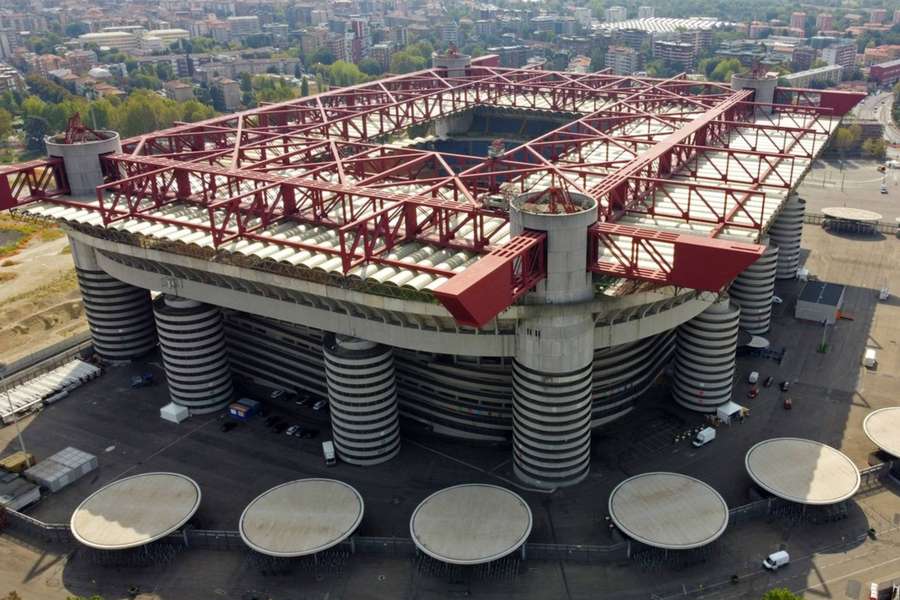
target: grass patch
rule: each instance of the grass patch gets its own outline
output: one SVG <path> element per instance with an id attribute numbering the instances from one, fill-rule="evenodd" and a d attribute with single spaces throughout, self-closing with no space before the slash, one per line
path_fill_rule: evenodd
<path id="1" fill-rule="evenodd" d="M 0 272 L 0 283 L 4 283 L 12 280 L 16 278 L 18 274 L 14 272 Z"/>
<path id="2" fill-rule="evenodd" d="M 48 283 L 33 290 L 17 295 L 6 300 L 5 303 L 10 305 L 15 302 L 21 300 L 26 299 L 33 303 L 37 303 L 42 300 L 51 297 L 64 294 L 77 289 L 77 278 L 74 268 L 62 274 L 56 279 Z"/>
<path id="3" fill-rule="evenodd" d="M 55 240 L 66 234 L 58 227 L 51 224 L 21 220 L 8 214 L 0 214 L 0 230 L 15 232 L 21 235 L 17 239 L 4 245 L 0 246 L 0 258 L 12 256 L 21 250 L 33 240 L 44 242 Z"/>
<path id="4" fill-rule="evenodd" d="M 70 255 L 72 252 L 71 246 L 67 245 L 58 253 L 61 255 Z"/>
<path id="5" fill-rule="evenodd" d="M 0 267 L 14 267 L 21 263 L 11 260 L 6 260 L 1 263 L 0 262 Z"/>

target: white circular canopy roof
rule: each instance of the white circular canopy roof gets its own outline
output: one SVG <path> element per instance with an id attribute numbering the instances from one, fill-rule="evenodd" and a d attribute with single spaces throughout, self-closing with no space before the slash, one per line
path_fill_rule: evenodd
<path id="1" fill-rule="evenodd" d="M 410 522 L 411 537 L 418 548 L 427 555 L 446 563 L 465 565 L 476 565 L 499 559 L 510 554 L 524 544 L 532 529 L 532 513 L 526 502 L 518 495 L 501 487 L 484 484 L 464 484 L 440 490 L 427 498 L 415 509 Z"/>
<path id="2" fill-rule="evenodd" d="M 827 217 L 854 221 L 867 222 L 876 222 L 882 219 L 882 215 L 875 212 L 857 208 L 849 207 L 827 207 L 822 209 L 822 213 Z"/>
<path id="3" fill-rule="evenodd" d="M 900 407 L 889 407 L 876 410 L 867 415 L 863 423 L 864 431 L 870 440 L 883 451 L 895 457 L 900 458 Z"/>
<path id="4" fill-rule="evenodd" d="M 841 452 L 820 442 L 797 438 L 775 438 L 755 444 L 746 454 L 745 465 L 748 473 L 757 485 L 776 496 L 797 503 L 815 505 L 827 505 L 847 500 L 855 494 L 860 484 L 860 474 L 853 462 Z"/>
<path id="5" fill-rule="evenodd" d="M 728 524 L 729 516 L 728 506 L 720 494 L 707 484 L 690 476 L 665 472 L 651 472 L 632 477 L 622 482 L 614 489 L 609 498 L 609 509 L 610 517 L 618 528 L 629 537 L 652 547 L 681 550 L 696 548 L 711 543 L 723 534 Z"/>
<path id="6" fill-rule="evenodd" d="M 132 476 L 108 484 L 87 497 L 74 511 L 70 521 L 71 533 L 81 543 L 93 548 L 105 550 L 119 550 L 142 546 L 164 537 L 180 528 L 194 515 L 200 503 L 201 495 L 199 486 L 190 478 L 180 474 L 157 472 Z"/>
<path id="7" fill-rule="evenodd" d="M 355 488 L 345 483 L 331 479 L 312 478 L 292 481 L 277 486 L 261 494 L 246 507 L 240 519 L 239 532 L 245 543 L 257 552 L 278 557 L 297 557 L 313 554 L 334 546 L 345 540 L 355 531 L 362 519 L 364 511 L 363 499 Z"/>

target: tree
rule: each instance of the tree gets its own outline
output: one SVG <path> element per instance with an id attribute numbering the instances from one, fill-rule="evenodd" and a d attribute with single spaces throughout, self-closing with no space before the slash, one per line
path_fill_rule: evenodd
<path id="1" fill-rule="evenodd" d="M 372 76 L 377 76 L 382 74 L 383 70 L 381 66 L 378 62 L 374 60 L 369 58 L 365 58 L 359 62 L 359 70 L 367 75 Z"/>
<path id="2" fill-rule="evenodd" d="M 12 115 L 7 110 L 0 108 L 0 144 L 5 144 L 6 140 L 12 132 Z"/>
<path id="3" fill-rule="evenodd" d="M 155 67 L 155 74 L 158 79 L 162 81 L 168 81 L 172 79 L 174 75 L 171 63 L 167 62 L 158 62 Z"/>
<path id="4" fill-rule="evenodd" d="M 65 33 L 66 37 L 72 38 L 77 37 L 84 34 L 89 32 L 90 28 L 88 24 L 83 22 L 76 22 L 68 24 L 65 28 Z"/>
<path id="5" fill-rule="evenodd" d="M 860 136 L 859 126 L 852 126 L 850 127 L 838 127 L 835 132 L 833 139 L 834 146 L 840 154 L 843 160 L 846 156 L 847 152 L 854 148 L 857 144 Z"/>
<path id="6" fill-rule="evenodd" d="M 45 150 L 44 138 L 49 132 L 48 122 L 42 116 L 27 116 L 24 120 L 24 131 L 25 135 L 26 149 L 31 152 L 36 153 L 43 154 Z"/>
<path id="7" fill-rule="evenodd" d="M 866 155 L 879 160 L 884 158 L 886 154 L 886 145 L 883 138 L 869 138 L 864 141 L 862 145 L 862 151 Z"/>
<path id="8" fill-rule="evenodd" d="M 329 65 L 335 62 L 336 58 L 332 52 L 326 48 L 322 47 L 317 50 L 313 54 L 311 58 L 311 62 L 306 64 L 315 64 L 317 63 L 325 65 Z"/>
<path id="9" fill-rule="evenodd" d="M 427 63 L 424 57 L 405 50 L 392 53 L 390 61 L 390 72 L 397 74 L 404 74 L 423 69 Z"/>
<path id="10" fill-rule="evenodd" d="M 212 86 L 209 90 L 210 97 L 213 108 L 217 111 L 224 112 L 226 109 L 224 94 L 222 90 L 219 86 Z"/>
<path id="11" fill-rule="evenodd" d="M 303 98 L 309 95 L 309 82 L 306 76 L 303 76 L 301 83 L 301 91 L 300 93 Z"/>
<path id="12" fill-rule="evenodd" d="M 777 588 L 770 590 L 763 595 L 762 600 L 802 600 L 802 597 L 795 594 L 786 588 Z"/>

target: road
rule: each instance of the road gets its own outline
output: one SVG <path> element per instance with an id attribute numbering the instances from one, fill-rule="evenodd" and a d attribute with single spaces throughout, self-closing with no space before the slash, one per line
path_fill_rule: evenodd
<path id="1" fill-rule="evenodd" d="M 868 96 L 856 106 L 853 112 L 859 119 L 874 120 L 881 122 L 884 127 L 884 137 L 887 142 L 891 144 L 900 144 L 900 129 L 893 122 L 891 114 L 893 102 L 893 94 L 890 92 L 881 92 L 877 94 Z"/>

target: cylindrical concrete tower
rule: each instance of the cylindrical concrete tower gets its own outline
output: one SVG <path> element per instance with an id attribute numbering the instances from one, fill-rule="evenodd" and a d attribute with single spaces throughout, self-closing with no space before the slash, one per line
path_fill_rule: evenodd
<path id="1" fill-rule="evenodd" d="M 681 325 L 678 330 L 674 375 L 673 396 L 678 404 L 699 412 L 713 412 L 731 399 L 735 365 L 735 357 L 741 308 L 725 296 L 696 317 Z"/>
<path id="2" fill-rule="evenodd" d="M 70 238 L 73 260 L 95 351 L 104 359 L 111 362 L 126 362 L 146 354 L 155 348 L 157 340 L 149 291 L 118 281 L 102 271 L 97 262 L 94 249 Z"/>
<path id="3" fill-rule="evenodd" d="M 805 210 L 805 200 L 793 195 L 788 198 L 781 212 L 770 227 L 769 232 L 770 241 L 779 247 L 776 279 L 790 279 L 795 277 L 800 264 L 800 250 Z"/>
<path id="4" fill-rule="evenodd" d="M 594 350 L 594 327 L 590 310 L 568 309 L 563 305 L 590 301 L 593 297 L 592 277 L 586 268 L 587 252 L 587 227 L 596 221 L 596 202 L 585 195 L 571 195 L 574 210 L 552 212 L 548 191 L 542 194 L 529 193 L 515 199 L 510 206 L 511 234 L 516 235 L 526 229 L 547 232 L 547 276 L 530 296 L 544 303 L 561 305 L 558 312 L 520 321 L 517 326 L 515 359 L 513 365 L 513 468 L 518 478 L 534 487 L 547 488 L 575 485 L 589 474 L 590 447 L 591 396 Z"/>
<path id="5" fill-rule="evenodd" d="M 351 337 L 329 334 L 323 340 L 326 377 L 330 406 L 333 439 L 338 456 L 345 462 L 357 465 L 373 465 L 388 461 L 400 452 L 399 415 L 394 366 L 393 352 L 390 347 Z"/>
<path id="6" fill-rule="evenodd" d="M 453 49 L 445 53 L 432 52 L 432 66 L 436 69 L 447 69 L 446 77 L 464 77 L 471 64 L 471 56 L 459 53 Z"/>
<path id="7" fill-rule="evenodd" d="M 166 295 L 157 299 L 154 304 L 154 311 L 163 361 L 171 399 L 176 404 L 188 408 L 192 414 L 204 414 L 219 410 L 230 404 L 233 394 L 231 370 L 226 350 L 221 310 L 217 307 L 194 301 Z"/>
<path id="8" fill-rule="evenodd" d="M 729 292 L 734 302 L 740 306 L 740 327 L 751 334 L 762 335 L 768 332 L 770 328 L 772 308 L 772 301 L 774 293 L 776 272 L 778 260 L 778 246 L 769 245 L 763 255 L 752 265 L 744 270 L 731 285 Z"/>
<path id="9" fill-rule="evenodd" d="M 85 195 L 94 196 L 96 187 L 104 182 L 104 178 L 99 157 L 105 154 L 122 152 L 119 134 L 113 131 L 97 131 L 100 138 L 80 142 L 70 143 L 64 143 L 64 134 L 46 137 L 45 142 L 49 156 L 62 158 L 70 190 L 73 196 L 80 196 Z"/>
<path id="10" fill-rule="evenodd" d="M 772 112 L 772 107 L 770 106 L 774 100 L 774 93 L 777 86 L 777 77 L 772 76 L 749 74 L 743 75 L 733 74 L 731 81 L 731 86 L 733 90 L 751 89 L 755 91 L 754 98 L 754 102 L 765 104 L 757 109 L 767 114 Z"/>

